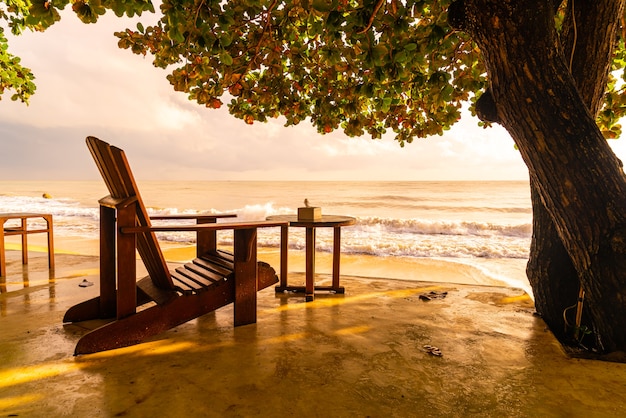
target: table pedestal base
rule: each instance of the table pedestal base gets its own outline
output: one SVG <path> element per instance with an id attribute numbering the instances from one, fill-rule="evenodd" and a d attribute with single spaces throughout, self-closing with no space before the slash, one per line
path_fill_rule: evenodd
<path id="1" fill-rule="evenodd" d="M 306 293 L 306 286 L 279 286 L 281 285 L 275 287 L 275 292 L 278 293 L 288 292 L 297 293 Z M 340 287 L 326 286 L 314 286 L 314 292 L 325 291 L 336 294 L 345 294 L 345 287 L 341 286 Z M 306 294 L 304 299 L 308 302 L 314 300 L 314 294 Z"/>

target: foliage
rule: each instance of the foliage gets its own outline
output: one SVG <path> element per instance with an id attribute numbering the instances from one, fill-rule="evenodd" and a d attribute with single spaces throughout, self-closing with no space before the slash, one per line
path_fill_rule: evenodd
<path id="1" fill-rule="evenodd" d="M 248 123 L 284 115 L 289 126 L 309 118 L 322 134 L 341 127 L 347 135 L 361 135 L 366 132 L 377 139 L 388 129 L 392 129 L 401 145 L 417 137 L 440 134 L 459 119 L 462 103 L 474 98 L 474 93 L 484 87 L 485 74 L 478 58 L 478 52 L 463 34 L 450 31 L 447 24 L 447 0 L 433 1 L 313 0 L 272 1 L 238 0 L 223 2 L 212 0 L 167 0 L 161 5 L 162 18 L 156 26 L 118 33 L 120 48 L 131 48 L 135 53 L 154 54 L 154 64 L 161 67 L 175 66 L 168 78 L 176 90 L 189 93 L 189 98 L 208 107 L 221 107 L 223 96 L 230 97 L 229 111 Z"/>
<path id="2" fill-rule="evenodd" d="M 614 55 L 611 75 L 607 90 L 605 97 L 605 104 L 602 110 L 598 116 L 597 123 L 601 128 L 605 138 L 612 139 L 619 137 L 623 131 L 619 120 L 626 115 L 626 54 L 625 37 L 623 34 L 618 40 Z"/>
<path id="3" fill-rule="evenodd" d="M 452 31 L 447 24 L 447 9 L 451 0 L 166 0 L 160 5 L 161 18 L 156 25 L 145 27 L 140 23 L 135 28 L 116 33 L 120 46 L 138 54 L 153 54 L 155 66 L 171 69 L 168 79 L 176 91 L 187 92 L 189 99 L 210 108 L 219 108 L 227 100 L 230 113 L 250 123 L 284 115 L 288 126 L 309 119 L 322 134 L 341 128 L 349 136 L 366 134 L 376 139 L 391 129 L 401 145 L 417 137 L 441 134 L 458 120 L 463 103 L 474 102 L 486 87 L 486 74 L 477 48 L 463 33 Z M 25 29 L 42 30 L 59 20 L 59 13 L 71 0 L 0 0 L 0 22 L 6 21 L 15 35 Z M 624 39 L 620 39 L 614 61 L 615 77 L 610 84 L 605 106 L 598 119 L 606 137 L 618 137 L 621 133 L 620 118 L 626 114 L 626 95 L 622 89 L 626 59 Z M 150 0 L 73 0 L 71 8 L 84 23 L 94 23 L 107 9 L 119 16 L 131 16 L 154 10 Z M 34 91 L 31 72 L 19 66 L 19 59 L 6 54 L 6 39 L 0 37 L 2 47 L 0 93 L 7 87 L 18 91 L 14 97 L 24 100 Z M 561 25 L 558 15 L 554 24 Z"/>
<path id="4" fill-rule="evenodd" d="M 35 92 L 35 86 L 33 82 L 34 76 L 28 68 L 22 66 L 20 58 L 9 53 L 8 48 L 8 41 L 5 35 L 5 29 L 0 25 L 0 100 L 5 90 L 9 89 L 15 92 L 10 99 L 15 100 L 20 100 L 27 103 L 29 97 Z M 28 16 L 28 3 L 21 0 L 8 0 L 5 2 L 0 2 L 0 22 L 6 21 L 13 34 L 20 34 L 24 26 L 23 22 L 24 16 Z"/>
<path id="5" fill-rule="evenodd" d="M 35 85 L 33 82 L 34 76 L 28 68 L 23 67 L 20 63 L 20 58 L 12 55 L 8 51 L 8 42 L 4 34 L 3 28 L 0 27 L 0 100 L 5 89 L 11 89 L 15 92 L 11 97 L 12 100 L 20 100 L 27 103 L 29 97 L 35 92 Z"/>
<path id="6" fill-rule="evenodd" d="M 35 91 L 34 76 L 30 69 L 22 66 L 20 58 L 13 55 L 9 52 L 8 40 L 4 31 L 9 28 L 13 35 L 20 35 L 26 29 L 34 31 L 43 31 L 60 20 L 59 10 L 63 10 L 70 2 L 70 0 L 0 0 L 0 100 L 5 90 L 14 90 L 11 100 L 18 100 L 27 103 L 29 98 Z M 154 12 L 154 8 L 150 0 L 74 0 L 72 4 L 72 9 L 80 20 L 85 23 L 95 23 L 99 15 L 103 15 L 108 8 L 118 16 L 126 15 L 130 17 L 138 15 L 145 11 Z"/>

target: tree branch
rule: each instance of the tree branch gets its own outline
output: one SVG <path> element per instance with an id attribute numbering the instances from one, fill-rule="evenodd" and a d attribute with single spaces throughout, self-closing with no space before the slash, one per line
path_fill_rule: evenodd
<path id="1" fill-rule="evenodd" d="M 368 23 L 364 29 L 356 33 L 359 34 L 363 34 L 365 33 L 372 27 L 375 17 L 382 6 L 384 4 L 385 0 L 378 0 L 377 4 L 376 4 L 368 22 Z"/>

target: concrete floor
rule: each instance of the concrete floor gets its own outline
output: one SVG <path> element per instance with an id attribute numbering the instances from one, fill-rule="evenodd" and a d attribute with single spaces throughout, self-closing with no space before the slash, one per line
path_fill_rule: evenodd
<path id="1" fill-rule="evenodd" d="M 61 323 L 64 311 L 73 304 L 98 294 L 96 257 L 57 254 L 55 273 L 48 273 L 45 256 L 31 256 L 31 264 L 22 268 L 18 252 L 9 251 L 8 275 L 0 283 L 0 416 L 39 417 L 157 417 L 285 417 L 289 416 L 334 417 L 626 417 L 626 364 L 568 358 L 540 319 L 533 316 L 532 301 L 518 289 L 347 277 L 342 279 L 347 295 L 318 296 L 314 302 L 304 303 L 301 296 L 275 295 L 272 288 L 259 292 L 257 324 L 232 328 L 232 306 L 177 327 L 141 345 L 92 355 L 72 357 L 74 346 L 86 328 Z M 418 296 L 431 291 L 448 292 L 446 298 L 423 301 Z M 424 345 L 440 348 L 442 357 L 431 355 Z M 97 285 L 84 288 L 77 285 L 86 278 Z"/>

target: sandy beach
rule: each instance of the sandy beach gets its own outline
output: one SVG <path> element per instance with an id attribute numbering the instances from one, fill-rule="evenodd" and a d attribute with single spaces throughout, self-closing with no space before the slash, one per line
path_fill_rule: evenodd
<path id="1" fill-rule="evenodd" d="M 478 266 L 480 260 L 473 259 L 474 265 L 466 264 L 460 258 L 454 261 L 431 258 L 397 257 L 385 257 L 365 255 L 341 254 L 341 273 L 345 275 L 378 278 L 421 281 L 431 281 L 435 276 L 437 281 L 461 284 L 482 284 L 523 288 L 528 294 L 530 289 L 524 273 L 526 259 L 511 259 L 501 268 L 507 272 L 502 275 L 504 280 L 499 280 L 490 275 L 486 275 Z M 55 252 L 59 253 L 98 256 L 98 241 L 79 237 L 55 237 Z M 192 260 L 195 255 L 195 246 L 160 241 L 166 260 L 173 262 L 182 262 Z M 280 261 L 279 249 L 275 247 L 258 247 L 258 258 L 278 268 Z M 303 273 L 305 266 L 305 252 L 291 249 L 289 253 L 289 271 Z M 330 275 L 332 268 L 332 258 L 329 252 L 316 252 L 316 272 Z M 29 248 L 35 251 L 46 252 L 45 234 L 29 235 Z M 7 237 L 6 242 L 7 249 L 17 250 L 21 249 L 19 237 Z M 490 268 L 494 269 L 494 261 L 490 260 Z"/>
<path id="2" fill-rule="evenodd" d="M 189 416 L 242 417 L 246 416 L 377 417 L 617 417 L 626 415 L 626 365 L 567 357 L 539 317 L 535 317 L 531 298 L 520 289 L 497 284 L 487 286 L 472 284 L 472 272 L 442 269 L 436 260 L 425 260 L 407 271 L 398 266 L 396 273 L 411 280 L 351 275 L 351 269 L 367 270 L 375 274 L 389 269 L 383 265 L 363 265 L 368 259 L 355 256 L 342 259 L 342 283 L 346 288 L 346 295 L 318 295 L 314 302 L 305 303 L 303 296 L 276 294 L 271 287 L 258 293 L 258 323 L 233 329 L 231 305 L 164 333 L 141 345 L 92 355 L 73 357 L 72 352 L 79 337 L 98 324 L 63 325 L 62 315 L 69 306 L 98 294 L 98 269 L 97 246 L 94 241 L 64 239 L 56 242 L 56 271 L 48 272 L 46 256 L 34 239 L 29 264 L 22 267 L 19 251 L 8 249 L 7 277 L 3 279 L 0 297 L 0 329 L 3 336 L 0 351 L 0 415 L 45 417 L 70 416 Z M 188 247 L 166 249 L 167 260 L 185 259 Z M 295 253 L 289 280 L 304 281 Z M 263 249 L 259 258 L 278 266 L 273 249 Z M 324 269 L 324 256 L 320 256 L 317 282 L 331 281 Z M 430 292 L 446 297 L 425 301 L 419 297 Z M 437 347 L 443 356 L 433 356 L 425 346 Z M 78 287 L 83 280 L 95 283 L 95 287 Z"/>

